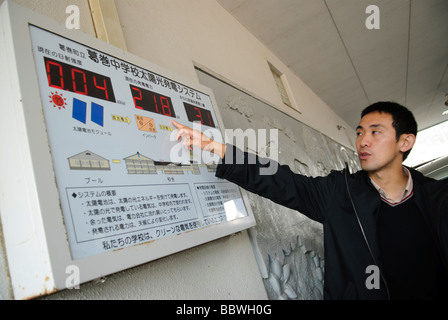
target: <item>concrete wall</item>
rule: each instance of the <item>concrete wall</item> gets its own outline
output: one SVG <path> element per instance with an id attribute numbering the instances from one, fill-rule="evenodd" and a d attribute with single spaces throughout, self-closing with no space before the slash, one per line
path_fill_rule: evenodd
<path id="1" fill-rule="evenodd" d="M 335 113 L 280 61 L 214 0 L 116 0 L 115 4 L 121 28 L 127 48 L 130 52 L 159 65 L 185 78 L 198 81 L 195 66 L 207 69 L 236 84 L 273 106 L 326 135 L 340 144 L 350 147 L 350 142 L 344 132 L 337 130 L 337 124 L 349 128 Z M 171 256 L 82 285 L 79 290 L 67 290 L 45 297 L 49 299 L 268 299 L 247 232 L 243 232 Z M 21 4 L 60 22 L 65 25 L 66 14 L 65 10 L 68 5 L 77 5 L 81 12 L 81 31 L 93 35 L 97 35 L 88 0 L 14 0 Z M 300 113 L 283 104 L 270 70 L 269 62 L 285 74 Z M 0 285 L 0 298 L 11 299 L 6 268 L 2 269 Z M 4 250 L 0 248 L 0 256 L 4 258 Z M 347 134 L 354 136 L 354 131 Z"/>

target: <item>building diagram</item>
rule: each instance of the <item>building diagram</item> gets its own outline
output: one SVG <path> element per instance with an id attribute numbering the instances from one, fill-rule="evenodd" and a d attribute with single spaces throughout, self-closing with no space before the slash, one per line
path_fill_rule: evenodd
<path id="1" fill-rule="evenodd" d="M 110 170 L 110 164 L 108 160 L 88 150 L 81 153 L 75 155 L 69 158 L 68 157 L 69 165 L 71 170 Z"/>
<path id="2" fill-rule="evenodd" d="M 199 166 L 196 162 L 192 161 L 188 164 L 175 163 L 171 162 L 161 161 L 156 161 L 137 152 L 136 154 L 125 158 L 126 167 L 128 174 L 157 174 L 159 171 L 167 175 L 182 175 L 186 173 L 190 173 L 194 175 L 201 175 L 200 171 Z"/>

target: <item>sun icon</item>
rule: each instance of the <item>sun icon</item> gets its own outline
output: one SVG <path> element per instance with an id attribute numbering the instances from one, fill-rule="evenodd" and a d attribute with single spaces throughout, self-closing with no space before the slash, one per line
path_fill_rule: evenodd
<path id="1" fill-rule="evenodd" d="M 62 94 L 61 94 L 56 91 L 57 92 L 51 92 L 51 95 L 49 95 L 50 101 L 49 101 L 54 107 L 59 109 L 60 111 L 63 107 L 64 110 L 66 105 L 67 107 L 66 98 L 64 98 Z"/>

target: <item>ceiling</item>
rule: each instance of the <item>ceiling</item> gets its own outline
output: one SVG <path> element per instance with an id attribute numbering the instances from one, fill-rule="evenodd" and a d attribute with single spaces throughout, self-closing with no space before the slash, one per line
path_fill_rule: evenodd
<path id="1" fill-rule="evenodd" d="M 342 118 L 354 129 L 358 124 L 361 110 L 369 104 L 379 101 L 395 101 L 407 106 L 415 114 L 420 130 L 448 120 L 448 115 L 441 114 L 448 109 L 444 104 L 448 90 L 448 0 L 232 0 L 216 0 L 243 25 L 262 42 Z M 377 17 L 374 12 L 365 10 L 370 5 L 377 5 L 380 18 L 372 21 L 379 24 L 380 29 L 367 29 L 366 23 Z"/>

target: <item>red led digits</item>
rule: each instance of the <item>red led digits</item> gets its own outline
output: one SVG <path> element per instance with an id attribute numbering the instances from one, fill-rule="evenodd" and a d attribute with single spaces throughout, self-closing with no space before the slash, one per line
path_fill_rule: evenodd
<path id="1" fill-rule="evenodd" d="M 55 62 L 50 60 L 47 60 L 46 64 L 46 68 L 48 81 L 50 86 L 61 89 L 65 90 L 64 88 L 63 69 L 61 65 L 61 64 Z"/>
<path id="2" fill-rule="evenodd" d="M 155 109 L 157 113 L 160 113 L 159 110 L 157 102 L 157 98 L 155 94 L 153 94 L 153 97 Z"/>
<path id="3" fill-rule="evenodd" d="M 77 93 L 84 95 L 87 95 L 87 87 L 86 76 L 84 72 L 80 70 L 73 68 L 72 69 L 71 74 L 72 72 L 73 90 L 76 94 Z M 82 87 L 80 88 L 84 90 L 82 91 L 78 90 L 78 87 Z M 83 81 L 79 81 L 80 77 L 78 76 L 81 75 L 81 80 Z M 78 82 L 77 80 L 78 78 Z"/>
<path id="4" fill-rule="evenodd" d="M 194 111 L 195 109 L 197 113 L 196 116 L 197 117 L 200 119 L 201 124 L 204 124 L 201 113 L 201 111 L 198 107 L 194 107 Z"/>
<path id="5" fill-rule="evenodd" d="M 200 121 L 202 125 L 210 126 L 211 127 L 215 127 L 211 112 L 210 111 L 187 103 L 184 103 L 184 107 L 187 114 L 188 120 L 191 122 Z"/>
<path id="6" fill-rule="evenodd" d="M 60 89 L 73 92 L 75 93 L 113 102 L 116 102 L 114 92 L 112 86 L 111 79 L 107 77 L 90 71 L 75 67 L 65 63 L 53 60 L 48 58 L 44 58 L 45 62 L 48 81 L 49 86 Z"/>
<path id="7" fill-rule="evenodd" d="M 170 101 L 167 97 L 161 96 L 160 95 L 160 100 L 162 107 L 162 113 L 167 116 L 170 116 L 171 118 L 171 113 L 172 107 L 171 109 Z"/>
<path id="8" fill-rule="evenodd" d="M 154 92 L 145 89 L 130 85 L 132 95 L 135 107 L 143 110 L 171 117 L 176 117 L 176 115 L 170 98 Z"/>
<path id="9" fill-rule="evenodd" d="M 213 121 L 211 117 L 211 113 L 209 111 L 207 115 L 208 117 L 209 126 L 215 127 L 214 126 L 214 125 Z"/>
<path id="10" fill-rule="evenodd" d="M 143 110 L 144 108 L 137 103 L 137 101 L 141 101 L 142 99 L 141 89 L 131 86 L 132 93 L 133 97 L 134 104 L 136 108 L 141 109 Z M 136 96 L 134 92 L 138 93 L 137 94 Z"/>
<path id="11" fill-rule="evenodd" d="M 109 100 L 109 96 L 108 92 L 109 92 L 107 88 L 106 80 L 107 79 L 103 78 L 103 86 L 99 86 L 97 83 L 97 77 L 95 76 L 93 76 L 94 82 L 94 86 L 101 91 L 104 91 L 105 96 L 106 100 Z"/>

